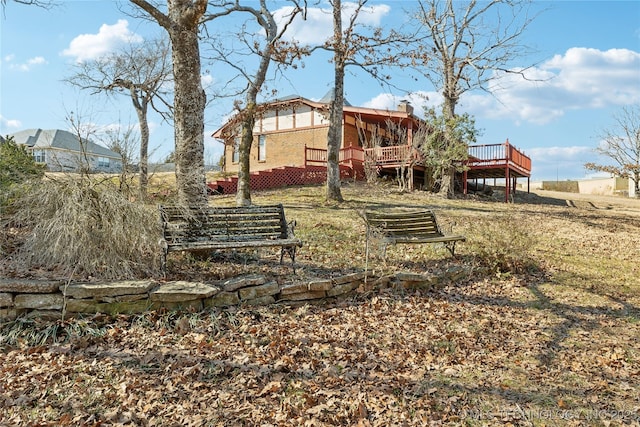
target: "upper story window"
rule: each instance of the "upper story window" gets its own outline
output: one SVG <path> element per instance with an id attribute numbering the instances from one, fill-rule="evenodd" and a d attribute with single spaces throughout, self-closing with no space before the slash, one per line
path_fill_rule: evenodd
<path id="1" fill-rule="evenodd" d="M 266 160 L 266 139 L 265 135 L 260 135 L 259 137 L 258 150 L 258 161 L 262 161 Z"/>
<path id="2" fill-rule="evenodd" d="M 98 167 L 102 167 L 107 168 L 110 166 L 110 159 L 105 157 L 98 157 L 97 163 L 98 165 Z"/>

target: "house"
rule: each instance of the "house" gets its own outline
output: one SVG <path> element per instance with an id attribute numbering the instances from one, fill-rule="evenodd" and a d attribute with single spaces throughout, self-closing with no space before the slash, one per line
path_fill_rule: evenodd
<path id="1" fill-rule="evenodd" d="M 300 96 L 291 96 L 262 104 L 254 126 L 254 142 L 251 148 L 250 157 L 251 172 L 267 170 L 284 167 L 304 167 L 315 161 L 311 157 L 322 155 L 315 150 L 326 152 L 329 124 L 329 110 L 334 91 L 330 91 L 325 97 L 318 101 L 313 101 Z M 346 102 L 343 108 L 342 137 L 341 149 L 355 148 L 360 150 L 375 145 L 393 145 L 398 136 L 388 127 L 399 127 L 410 134 L 419 125 L 419 119 L 413 115 L 413 108 L 406 102 L 401 103 L 396 111 L 355 107 Z M 224 172 L 232 173 L 239 172 L 238 149 L 240 138 L 240 118 L 237 114 L 211 136 L 225 144 L 224 157 Z M 327 161 L 319 158 L 315 162 Z"/>
<path id="2" fill-rule="evenodd" d="M 116 173 L 122 170 L 122 160 L 120 154 L 87 140 L 80 143 L 80 139 L 72 133 L 64 130 L 53 129 L 49 130 L 35 129 L 28 129 L 10 135 L 16 143 L 25 145 L 27 150 L 32 154 L 36 162 L 46 164 L 47 171 L 78 171 L 83 164 L 87 165 L 90 171 L 95 172 Z"/>
<path id="3" fill-rule="evenodd" d="M 290 96 L 260 105 L 253 130 L 254 138 L 250 153 L 250 186 L 252 190 L 258 190 L 293 185 L 322 183 L 326 180 L 327 140 L 329 125 L 329 111 L 333 95 L 332 90 L 318 102 L 299 96 Z M 351 106 L 347 101 L 343 107 L 342 137 L 339 161 L 341 176 L 363 180 L 369 171 L 378 175 L 403 176 L 409 189 L 419 186 L 431 186 L 430 175 L 423 161 L 423 156 L 412 144 L 414 134 L 420 127 L 422 120 L 414 115 L 413 106 L 402 100 L 394 111 Z M 466 194 L 468 181 L 482 180 L 483 186 L 487 178 L 503 179 L 505 183 L 505 199 L 508 200 L 508 194 L 515 191 L 518 178 L 530 178 L 531 159 L 507 141 L 505 143 L 469 146 L 469 158 L 465 160 L 466 170 L 458 177 Z M 235 115 L 211 136 L 225 144 L 223 160 L 223 172 L 234 174 L 239 171 L 238 154 L 241 129 L 241 115 Z M 230 177 L 207 183 L 213 193 L 232 193 L 237 191 L 237 177 Z"/>

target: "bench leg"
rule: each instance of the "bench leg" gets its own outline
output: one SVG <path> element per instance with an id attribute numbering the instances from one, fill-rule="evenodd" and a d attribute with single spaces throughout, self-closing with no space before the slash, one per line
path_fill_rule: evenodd
<path id="1" fill-rule="evenodd" d="M 452 242 L 445 243 L 445 247 L 448 249 L 451 254 L 452 257 L 455 257 L 455 248 L 456 242 L 454 241 Z"/>
<path id="2" fill-rule="evenodd" d="M 291 256 L 293 273 L 295 274 L 296 273 L 295 268 L 295 258 L 297 246 L 292 246 L 290 247 L 282 247 L 281 250 L 280 264 L 282 265 L 283 263 L 283 259 L 285 251 L 288 252 L 290 257 Z"/>
<path id="3" fill-rule="evenodd" d="M 166 267 L 167 259 L 167 254 L 164 250 L 161 255 L 161 269 L 163 276 L 163 278 L 166 278 L 167 274 L 167 265 Z"/>
<path id="4" fill-rule="evenodd" d="M 385 264 L 386 264 L 386 252 L 388 244 L 387 243 L 383 243 L 382 246 L 380 253 L 381 253 L 381 256 Z"/>

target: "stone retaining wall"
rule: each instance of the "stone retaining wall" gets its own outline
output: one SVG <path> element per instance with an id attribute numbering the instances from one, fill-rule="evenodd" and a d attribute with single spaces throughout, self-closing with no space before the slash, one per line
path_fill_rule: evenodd
<path id="1" fill-rule="evenodd" d="M 163 282 L 152 280 L 143 280 L 97 283 L 69 283 L 57 281 L 18 279 L 0 279 L 0 321 L 14 320 L 19 316 L 38 317 L 48 319 L 58 319 L 84 313 L 139 313 L 159 309 L 201 311 L 209 308 L 239 305 L 265 305 L 279 303 L 288 304 L 318 301 L 345 296 L 353 292 L 362 292 L 393 287 L 408 289 L 428 288 L 457 280 L 468 273 L 463 267 L 455 267 L 437 274 L 398 273 L 381 277 L 374 272 L 360 272 L 332 278 L 293 279 L 289 282 L 281 283 L 265 275 L 245 275 L 209 283 L 179 281 Z"/>

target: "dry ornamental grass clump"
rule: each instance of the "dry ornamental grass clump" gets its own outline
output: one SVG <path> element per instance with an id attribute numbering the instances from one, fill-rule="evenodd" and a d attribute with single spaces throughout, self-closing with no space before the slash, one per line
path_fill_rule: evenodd
<path id="1" fill-rule="evenodd" d="M 28 230 L 22 243 L 12 256 L 17 264 L 35 268 L 44 267 L 74 279 L 90 277 L 108 279 L 135 277 L 153 271 L 155 262 L 159 227 L 156 216 L 147 205 L 132 202 L 109 181 L 101 180 L 60 178 L 47 180 L 26 192 L 15 202 L 19 208 L 8 219 L 9 223 Z"/>

